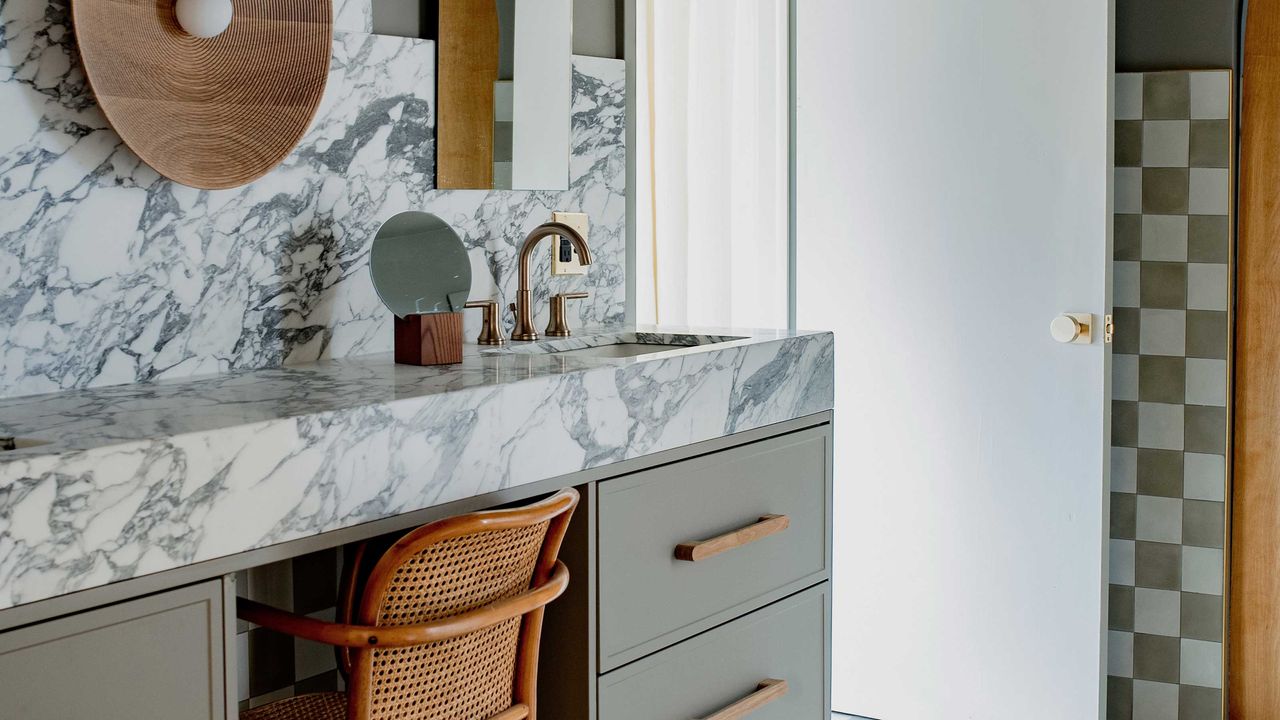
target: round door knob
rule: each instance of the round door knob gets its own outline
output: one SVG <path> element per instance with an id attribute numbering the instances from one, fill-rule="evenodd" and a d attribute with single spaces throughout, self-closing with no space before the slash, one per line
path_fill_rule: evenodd
<path id="1" fill-rule="evenodd" d="M 1050 329 L 1052 338 L 1059 343 L 1077 343 L 1082 344 L 1089 343 L 1091 339 L 1090 332 L 1091 316 L 1087 314 L 1067 313 L 1058 316 L 1051 322 Z"/>

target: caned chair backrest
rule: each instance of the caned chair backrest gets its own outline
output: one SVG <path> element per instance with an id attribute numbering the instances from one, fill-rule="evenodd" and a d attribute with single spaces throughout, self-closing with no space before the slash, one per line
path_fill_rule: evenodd
<path id="1" fill-rule="evenodd" d="M 355 622 L 367 626 L 392 628 L 440 621 L 470 613 L 473 620 L 491 604 L 516 597 L 547 584 L 554 572 L 564 571 L 556 559 L 579 494 L 569 488 L 541 502 L 520 508 L 472 513 L 428 524 L 404 536 L 382 555 L 366 579 L 354 608 Z M 545 603 L 518 616 L 489 618 L 495 622 L 452 638 L 420 645 L 353 649 L 348 688 L 349 720 L 475 720 L 535 718 L 537 663 Z"/>

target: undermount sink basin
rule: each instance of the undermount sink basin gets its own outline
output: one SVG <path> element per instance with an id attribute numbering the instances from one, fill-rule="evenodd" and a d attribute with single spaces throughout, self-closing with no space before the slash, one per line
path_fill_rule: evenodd
<path id="1" fill-rule="evenodd" d="M 507 354 L 553 354 L 559 356 L 599 358 L 630 358 L 745 339 L 739 336 L 701 335 L 680 333 L 626 332 L 622 333 L 592 335 L 559 339 L 547 339 L 532 343 L 512 345 L 500 351 Z"/>
<path id="2" fill-rule="evenodd" d="M 625 343 L 618 343 L 599 346 L 565 350 L 549 351 L 557 355 L 570 356 L 586 356 L 616 358 L 632 357 L 666 351 L 676 347 L 688 347 L 659 344 Z"/>

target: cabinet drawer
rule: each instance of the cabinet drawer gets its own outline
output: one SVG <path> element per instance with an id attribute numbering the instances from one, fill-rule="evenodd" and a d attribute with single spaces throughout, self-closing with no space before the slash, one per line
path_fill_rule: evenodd
<path id="1" fill-rule="evenodd" d="M 785 693 L 768 700 L 749 713 L 750 720 L 817 720 L 830 717 L 828 647 L 830 609 L 829 584 L 824 583 L 599 678 L 599 717 L 608 720 L 686 720 L 713 716 L 716 712 L 752 695 L 764 680 L 782 680 L 787 684 Z"/>
<path id="2" fill-rule="evenodd" d="M 0 634 L 0 717 L 27 720 L 137 720 L 141 718 L 164 718 L 168 720 L 223 720 L 226 716 L 226 693 L 224 677 L 224 609 L 221 581 L 213 581 L 54 620 Z"/>
<path id="3" fill-rule="evenodd" d="M 601 671 L 613 669 L 821 581 L 829 578 L 829 425 L 743 446 L 601 483 L 599 505 L 599 650 Z M 723 552 L 693 561 L 677 559 L 677 547 L 745 529 L 744 534 L 716 548 Z M 769 516 L 786 516 L 765 522 L 760 521 Z"/>

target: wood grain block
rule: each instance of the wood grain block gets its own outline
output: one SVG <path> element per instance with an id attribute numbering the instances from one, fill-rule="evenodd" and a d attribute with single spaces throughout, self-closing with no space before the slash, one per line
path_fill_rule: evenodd
<path id="1" fill-rule="evenodd" d="M 423 315 L 410 315 L 403 318 L 395 317 L 395 363 L 428 366 L 460 363 L 462 359 L 463 329 L 463 313 L 436 313 Z"/>
<path id="2" fill-rule="evenodd" d="M 494 84 L 499 78 L 500 31 L 496 5 L 492 0 L 452 0 L 440 4 L 438 56 L 437 167 L 436 187 L 442 189 L 489 189 L 494 183 Z"/>
<path id="3" fill-rule="evenodd" d="M 72 5 L 75 33 L 88 80 L 108 121 L 130 148 L 146 163 L 175 182 L 203 189 L 219 189 L 241 186 L 264 175 L 287 157 L 307 130 L 324 94 L 332 47 L 332 0 L 235 0 L 232 24 L 220 35 L 206 40 L 189 35 L 178 25 L 171 0 L 76 0 Z"/>

